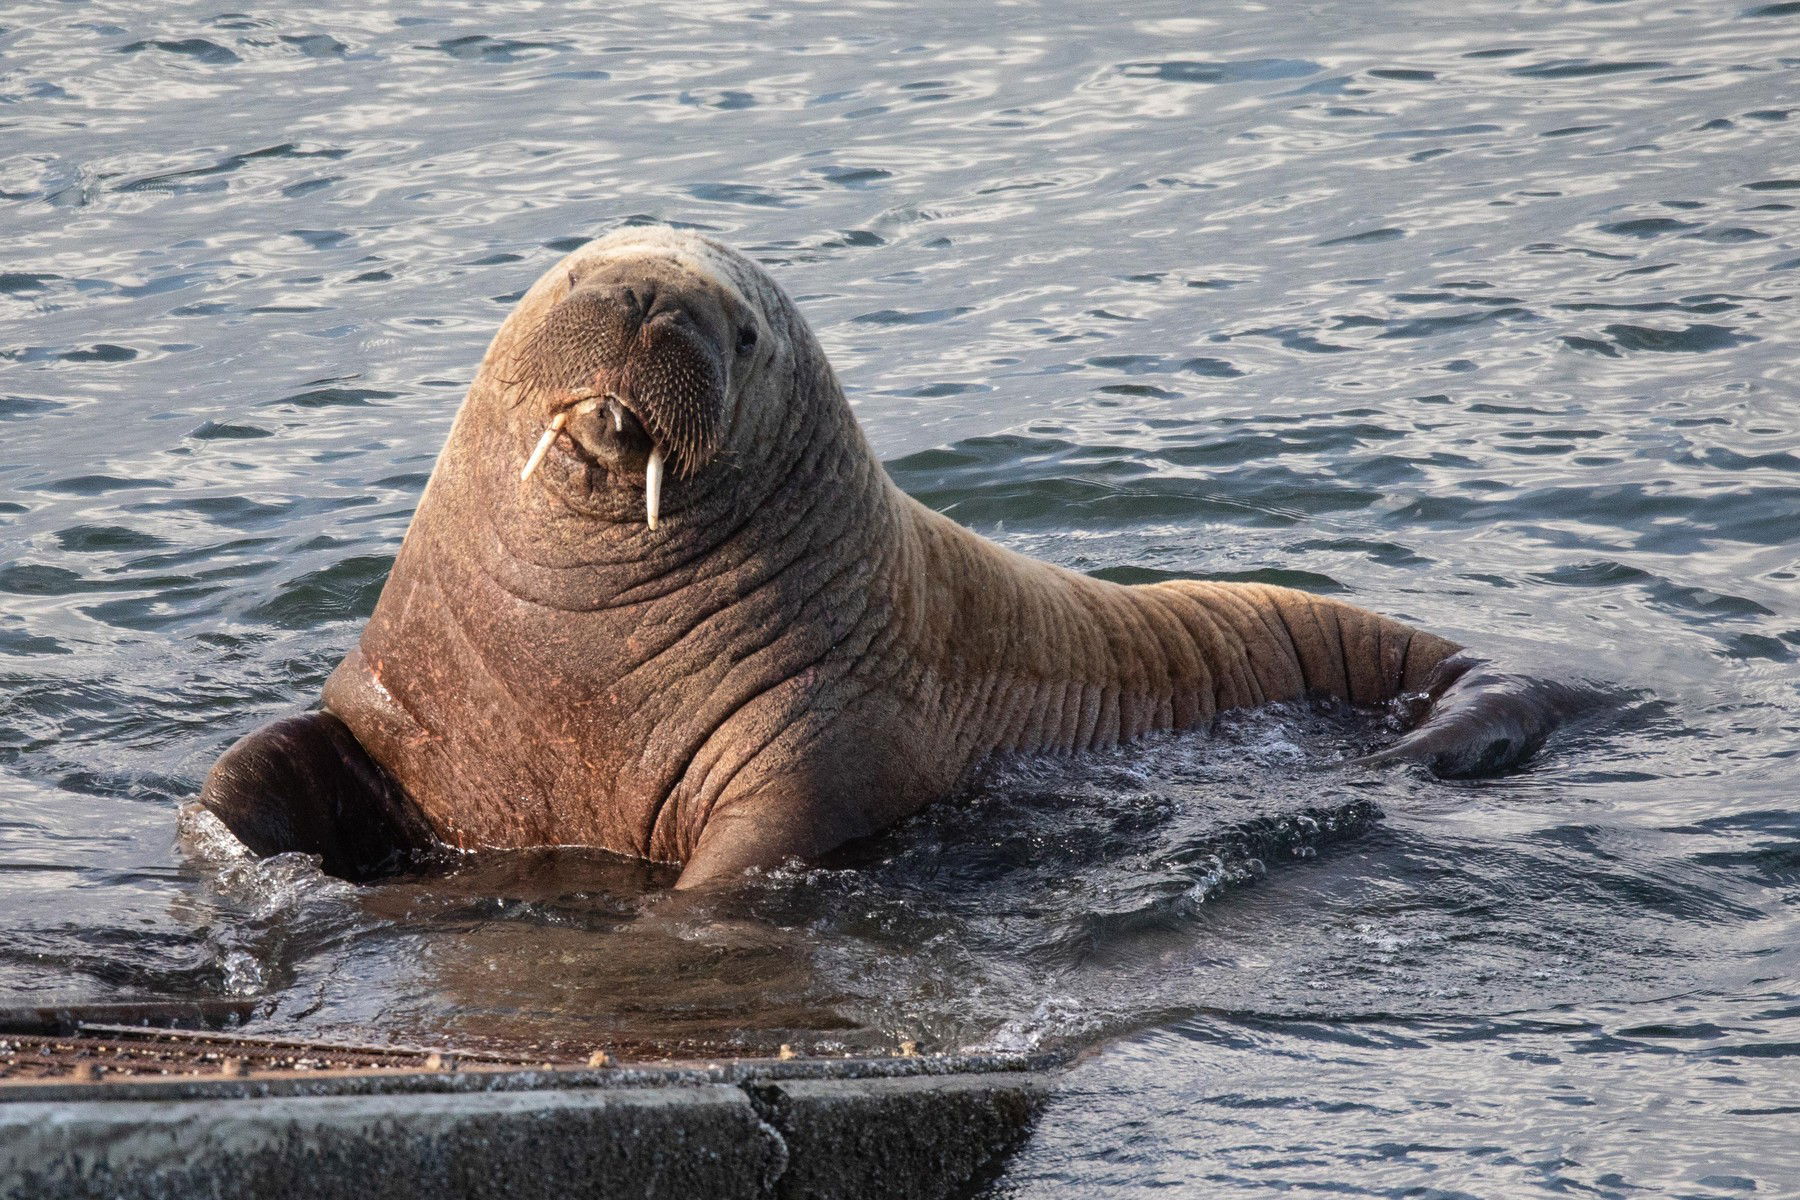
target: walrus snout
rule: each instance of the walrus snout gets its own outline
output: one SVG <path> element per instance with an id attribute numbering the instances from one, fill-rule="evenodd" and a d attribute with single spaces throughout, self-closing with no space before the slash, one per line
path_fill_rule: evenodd
<path id="1" fill-rule="evenodd" d="M 658 450 L 675 477 L 692 477 L 717 455 L 726 429 L 730 367 L 727 348 L 735 349 L 736 331 L 723 298 L 666 263 L 631 261 L 604 263 L 572 281 L 570 290 L 546 315 L 525 351 L 531 374 L 554 413 L 567 409 L 572 398 L 607 397 L 606 405 L 571 408 L 566 421 L 570 437 L 596 461 L 608 466 L 641 468 Z"/>

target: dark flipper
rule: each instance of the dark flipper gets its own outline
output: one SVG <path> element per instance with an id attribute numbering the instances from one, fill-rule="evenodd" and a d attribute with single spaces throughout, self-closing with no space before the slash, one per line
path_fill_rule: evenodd
<path id="1" fill-rule="evenodd" d="M 360 882 L 424 864 L 437 843 L 422 815 L 399 787 L 369 755 L 341 720 L 329 713 L 313 712 L 272 722 L 239 740 L 214 764 L 199 798 L 254 854 L 265 855 L 294 851 L 322 856 L 326 873 Z"/>
<path id="2" fill-rule="evenodd" d="M 1355 760 L 1357 764 L 1370 765 L 1399 760 L 1419 762 L 1441 778 L 1464 778 L 1496 774 L 1518 767 L 1536 753 L 1556 728 L 1610 701 L 1608 695 L 1597 688 L 1504 672 L 1489 662 L 1464 652 L 1438 663 L 1427 682 L 1422 721 L 1392 746 Z"/>

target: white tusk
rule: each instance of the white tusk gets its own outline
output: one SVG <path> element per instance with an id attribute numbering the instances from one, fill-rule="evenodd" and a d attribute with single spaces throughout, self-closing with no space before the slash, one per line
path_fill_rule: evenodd
<path id="1" fill-rule="evenodd" d="M 655 531 L 658 523 L 660 508 L 660 497 L 663 475 L 663 454 L 659 447 L 651 450 L 646 467 L 645 489 L 648 528 Z"/>
<path id="2" fill-rule="evenodd" d="M 541 463 L 567 419 L 567 411 L 561 411 L 552 417 L 548 426 L 529 456 L 520 473 L 520 482 L 528 480 Z"/>

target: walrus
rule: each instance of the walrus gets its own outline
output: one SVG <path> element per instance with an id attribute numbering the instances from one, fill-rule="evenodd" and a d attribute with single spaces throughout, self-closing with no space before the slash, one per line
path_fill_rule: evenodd
<path id="1" fill-rule="evenodd" d="M 1376 759 L 1412 758 L 1445 775 L 1505 769 L 1529 756 L 1570 707 L 1570 689 L 1496 671 L 1447 639 L 1334 599 L 1262 584 L 1180 581 L 1125 587 L 1009 552 L 908 497 L 888 477 L 859 428 L 833 370 L 797 307 L 758 263 L 694 232 L 644 226 L 620 230 L 578 248 L 540 278 L 506 319 L 481 362 L 361 640 L 326 681 L 319 710 L 276 721 L 234 743 L 211 769 L 200 798 L 254 854 L 315 853 L 331 873 L 362 880 L 405 869 L 430 851 L 578 844 L 680 866 L 676 887 L 702 886 L 869 835 L 956 791 L 984 761 L 1009 752 L 1080 753 L 1164 730 L 1202 729 L 1221 711 L 1319 695 L 1366 707 L 1412 697 L 1417 725 Z"/>

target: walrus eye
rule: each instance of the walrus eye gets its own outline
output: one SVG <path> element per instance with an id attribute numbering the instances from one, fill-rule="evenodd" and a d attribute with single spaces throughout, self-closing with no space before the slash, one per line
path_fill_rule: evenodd
<path id="1" fill-rule="evenodd" d="M 756 329 L 750 325 L 744 325 L 738 332 L 736 344 L 737 353 L 741 355 L 749 353 L 757 344 L 758 337 Z"/>

